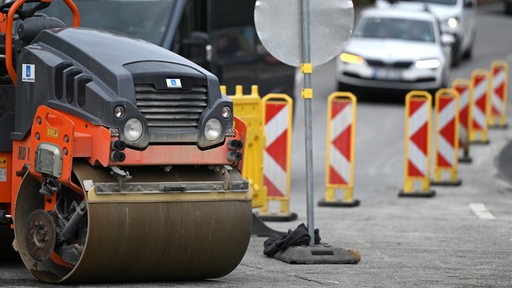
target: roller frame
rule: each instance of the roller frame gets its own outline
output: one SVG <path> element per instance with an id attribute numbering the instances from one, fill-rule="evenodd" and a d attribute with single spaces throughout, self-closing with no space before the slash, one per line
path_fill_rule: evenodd
<path id="1" fill-rule="evenodd" d="M 35 170 L 31 158 L 16 161 L 15 166 L 30 165 L 17 190 L 14 219 L 15 243 L 25 265 L 36 278 L 47 283 L 122 282 L 187 280 L 198 280 L 225 276 L 237 267 L 246 252 L 251 233 L 252 213 L 251 199 L 252 195 L 247 181 L 243 179 L 237 165 L 233 165 L 228 162 L 202 165 L 155 165 L 143 166 L 127 158 L 127 166 L 115 166 L 117 170 L 99 165 L 94 166 L 90 163 L 101 163 L 93 157 L 107 153 L 95 154 L 94 146 L 88 149 L 67 145 L 67 154 L 63 153 L 62 170 L 58 175 L 51 175 Z M 51 211 L 57 201 L 56 193 L 76 193 L 85 200 L 87 212 L 87 234 L 82 254 L 75 265 L 65 262 L 57 252 L 48 259 L 40 261 L 31 257 L 23 240 L 27 237 L 26 221 L 33 211 L 40 209 Z M 41 106 L 36 115 L 34 128 L 29 139 L 16 144 L 36 149 L 42 141 L 52 141 L 41 133 L 46 131 L 48 123 L 37 119 L 58 119 L 65 129 L 59 130 L 67 135 L 78 135 L 80 139 L 90 139 L 79 143 L 91 143 L 95 136 L 86 137 L 84 131 L 77 131 L 76 127 L 85 127 L 78 118 Z M 54 192 L 53 196 L 43 196 L 40 192 L 42 185 L 49 176 L 63 185 L 67 192 Z M 132 179 L 126 182 L 120 181 L 112 171 L 129 171 Z M 54 140 L 53 144 L 63 151 L 63 143 Z M 85 151 L 90 151 L 89 157 L 71 157 L 77 154 L 83 156 Z M 225 151 L 226 147 L 219 147 L 213 154 Z M 94 132 L 98 129 L 92 125 L 88 125 Z M 73 137 L 68 143 L 77 143 Z"/>

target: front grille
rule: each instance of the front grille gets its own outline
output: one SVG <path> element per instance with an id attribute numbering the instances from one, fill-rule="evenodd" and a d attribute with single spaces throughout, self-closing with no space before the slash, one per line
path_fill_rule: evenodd
<path id="1" fill-rule="evenodd" d="M 202 113 L 207 108 L 207 88 L 201 86 L 193 87 L 189 89 L 155 89 L 152 84 L 135 84 L 136 102 L 138 108 L 145 117 L 149 127 L 168 128 L 197 128 L 199 119 Z"/>
<path id="2" fill-rule="evenodd" d="M 385 65 L 386 64 L 382 61 L 380 60 L 368 59 L 366 60 L 369 66 L 376 67 L 384 67 Z"/>
<path id="3" fill-rule="evenodd" d="M 343 72 L 343 75 L 352 78 L 363 79 L 366 81 L 376 81 L 383 82 L 388 81 L 386 82 L 401 83 L 419 83 L 434 82 L 437 80 L 433 77 L 420 78 L 413 80 L 404 80 L 382 79 L 378 79 L 362 77 L 359 74 L 350 72 Z"/>
<path id="4" fill-rule="evenodd" d="M 412 61 L 404 61 L 390 62 L 390 63 L 382 61 L 383 60 L 370 59 L 368 59 L 366 60 L 369 66 L 374 67 L 393 68 L 408 68 L 412 65 Z"/>

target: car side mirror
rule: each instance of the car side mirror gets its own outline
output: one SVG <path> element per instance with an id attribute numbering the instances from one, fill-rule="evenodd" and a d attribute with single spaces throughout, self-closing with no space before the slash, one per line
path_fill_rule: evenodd
<path id="1" fill-rule="evenodd" d="M 472 0 L 464 0 L 464 7 L 468 8 L 472 8 L 474 5 Z"/>
<path id="2" fill-rule="evenodd" d="M 455 38 L 452 34 L 444 33 L 442 34 L 441 35 L 441 44 L 444 46 L 450 46 L 454 44 L 455 42 Z"/>
<path id="3" fill-rule="evenodd" d="M 209 35 L 207 33 L 199 31 L 195 31 L 191 33 L 190 38 L 183 40 L 182 44 L 183 46 L 183 50 L 187 51 L 188 58 L 192 61 L 206 68 L 207 68 L 209 62 L 211 62 L 212 58 L 210 39 Z"/>

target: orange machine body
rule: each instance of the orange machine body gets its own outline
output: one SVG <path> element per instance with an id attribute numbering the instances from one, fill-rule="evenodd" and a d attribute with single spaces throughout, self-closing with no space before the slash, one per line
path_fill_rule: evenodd
<path id="1" fill-rule="evenodd" d="M 111 136 L 109 130 L 105 127 L 93 125 L 73 115 L 55 110 L 46 106 L 40 106 L 36 113 L 30 134 L 27 138 L 21 141 L 13 141 L 13 154 L 5 153 L 0 153 L 0 169 L 5 165 L 7 176 L 5 182 L 0 182 L 0 202 L 5 203 L 14 202 L 24 173 L 27 168 L 35 178 L 41 180 L 42 174 L 34 170 L 37 147 L 43 143 L 54 145 L 62 152 L 62 172 L 58 180 L 79 193 L 82 189 L 71 182 L 73 160 L 77 158 L 84 158 L 92 165 L 100 165 L 104 167 L 113 165 L 124 166 L 157 165 L 234 165 L 239 168 L 243 167 L 243 162 L 234 163 L 226 157 L 230 150 L 226 145 L 207 150 L 200 150 L 196 145 L 153 145 L 142 151 L 131 149 L 125 149 L 126 160 L 121 163 L 112 161 L 110 155 L 112 151 L 111 142 L 118 139 Z M 246 129 L 245 123 L 235 117 L 235 136 L 226 141 L 235 139 L 243 141 Z M 10 194 L 3 192 L 11 190 Z"/>

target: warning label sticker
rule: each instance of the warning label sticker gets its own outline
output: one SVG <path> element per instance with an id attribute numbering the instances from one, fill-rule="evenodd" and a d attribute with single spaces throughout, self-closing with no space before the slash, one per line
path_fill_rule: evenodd
<path id="1" fill-rule="evenodd" d="M 22 64 L 22 81 L 25 82 L 35 82 L 35 65 L 33 64 Z"/>
<path id="2" fill-rule="evenodd" d="M 7 158 L 1 157 L 0 158 L 0 182 L 6 182 L 7 180 Z"/>

